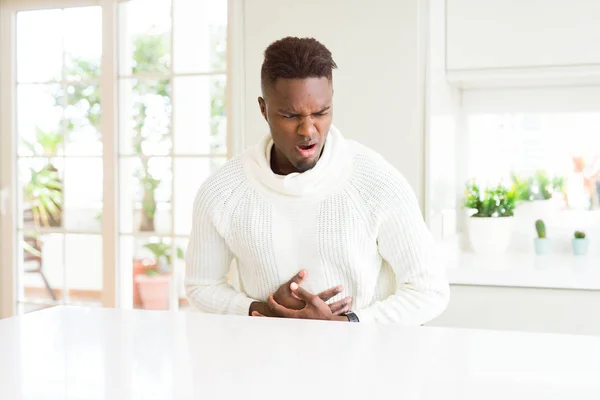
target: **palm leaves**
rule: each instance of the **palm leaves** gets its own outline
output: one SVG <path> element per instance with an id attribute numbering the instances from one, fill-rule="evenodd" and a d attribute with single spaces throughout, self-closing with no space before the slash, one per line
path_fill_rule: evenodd
<path id="1" fill-rule="evenodd" d="M 30 151 L 34 154 L 47 155 L 53 155 L 57 154 L 59 147 L 63 142 L 63 136 L 60 132 L 56 132 L 52 131 L 48 132 L 36 127 L 35 138 L 35 142 L 30 142 L 24 139 L 22 141 L 23 145 Z"/>
<path id="2" fill-rule="evenodd" d="M 59 177 L 58 172 L 50 163 L 38 170 L 30 168 L 31 178 L 23 190 L 24 201 L 31 207 L 34 219 L 35 225 L 47 227 L 51 225 L 51 221 L 57 221 L 60 219 L 62 207 L 62 193 L 63 185 Z"/>

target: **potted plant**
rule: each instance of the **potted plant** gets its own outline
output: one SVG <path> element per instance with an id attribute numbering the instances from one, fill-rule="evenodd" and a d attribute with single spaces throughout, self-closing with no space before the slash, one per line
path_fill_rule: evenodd
<path id="1" fill-rule="evenodd" d="M 138 275 L 145 275 L 147 270 L 156 269 L 156 264 L 152 258 L 146 257 L 141 258 L 134 258 L 133 263 L 132 275 L 133 289 L 133 304 L 135 308 L 142 308 L 143 306 L 142 300 L 140 295 L 139 286 L 137 279 Z"/>
<path id="2" fill-rule="evenodd" d="M 143 274 L 138 274 L 135 278 L 135 283 L 137 283 L 142 304 L 144 309 L 161 310 L 165 310 L 169 309 L 169 289 L 171 282 L 171 254 L 170 256 L 171 246 L 161 241 L 156 243 L 146 243 L 143 247 L 149 250 L 153 254 L 154 264 L 152 267 L 145 268 Z M 184 253 L 181 248 L 177 248 L 176 255 L 178 259 L 184 259 Z"/>
<path id="3" fill-rule="evenodd" d="M 468 229 L 471 246 L 476 253 L 487 254 L 497 254 L 505 252 L 510 243 L 510 238 L 516 201 L 516 194 L 513 188 L 507 188 L 500 184 L 495 187 L 485 189 L 482 193 L 477 182 L 473 181 L 466 186 L 464 207 L 469 210 Z"/>
<path id="4" fill-rule="evenodd" d="M 588 251 L 589 241 L 584 232 L 580 231 L 576 231 L 572 240 L 572 244 L 573 250 L 574 255 L 586 255 Z"/>
<path id="5" fill-rule="evenodd" d="M 551 241 L 546 236 L 546 228 L 545 223 L 541 220 L 536 220 L 535 226 L 538 237 L 534 239 L 535 252 L 539 255 L 548 254 L 550 251 L 551 245 Z"/>

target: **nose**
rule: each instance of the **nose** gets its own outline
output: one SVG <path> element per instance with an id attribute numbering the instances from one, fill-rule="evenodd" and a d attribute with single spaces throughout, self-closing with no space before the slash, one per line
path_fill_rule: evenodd
<path id="1" fill-rule="evenodd" d="M 314 136 L 317 132 L 316 126 L 315 125 L 311 117 L 309 116 L 310 117 L 303 118 L 297 129 L 297 133 L 302 136 L 310 138 Z"/>

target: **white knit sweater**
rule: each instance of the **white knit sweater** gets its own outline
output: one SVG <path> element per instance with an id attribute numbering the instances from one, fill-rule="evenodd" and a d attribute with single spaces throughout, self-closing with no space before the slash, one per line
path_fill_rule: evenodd
<path id="1" fill-rule="evenodd" d="M 449 297 L 449 287 L 445 279 L 444 268 L 434 255 L 434 241 L 424 222 L 414 193 L 404 177 L 375 152 L 353 141 L 347 140 L 332 126 L 321 158 L 314 168 L 306 172 L 280 176 L 272 172 L 269 159 L 273 143 L 269 136 L 253 147 L 229 161 L 203 184 L 196 197 L 193 214 L 193 227 L 186 257 L 186 287 L 188 299 L 197 309 L 212 313 L 248 315 L 250 303 L 265 300 L 302 268 L 309 274 L 302 286 L 314 294 L 340 284 L 346 289 L 329 302 L 348 296 L 353 298 L 353 310 L 362 322 L 399 323 L 409 325 L 420 325 L 438 316 L 446 307 Z M 227 280 L 233 258 L 237 261 L 241 291 L 236 290 Z"/>

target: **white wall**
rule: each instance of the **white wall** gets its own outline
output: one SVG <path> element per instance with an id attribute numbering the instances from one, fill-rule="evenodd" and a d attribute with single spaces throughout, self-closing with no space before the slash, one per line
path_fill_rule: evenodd
<path id="1" fill-rule="evenodd" d="M 459 205 L 457 197 L 468 175 L 458 161 L 468 151 L 467 144 L 461 141 L 463 105 L 468 102 L 471 109 L 489 112 L 491 103 L 497 108 L 498 97 L 504 100 L 502 111 L 510 112 L 528 105 L 528 111 L 557 110 L 551 100 L 558 97 L 578 110 L 596 100 L 597 88 L 537 88 L 534 100 L 531 89 L 502 88 L 508 83 L 494 77 L 496 90 L 462 91 L 447 84 L 453 69 L 468 68 L 486 68 L 521 67 L 526 63 L 554 63 L 559 65 L 573 63 L 575 59 L 564 56 L 571 51 L 590 44 L 590 35 L 566 42 L 554 40 L 557 33 L 567 30 L 576 36 L 581 36 L 581 30 L 592 26 L 576 27 L 571 18 L 583 11 L 562 0 L 553 0 L 548 2 L 485 0 L 430 0 L 429 47 L 428 67 L 429 81 L 427 123 L 429 149 L 427 163 L 428 213 L 431 228 L 437 239 L 450 239 L 455 232 L 452 209 Z M 449 309 L 428 325 L 469 328 L 600 335 L 600 292 L 592 291 L 453 285 Z M 530 43 L 536 36 L 545 35 L 549 43 L 558 47 L 537 48 Z M 532 70 L 519 83 L 530 83 L 541 71 Z M 543 25 L 554 18 L 563 24 L 556 29 Z M 531 15 L 534 11 L 546 17 L 540 26 Z M 506 21 L 512 18 L 525 24 L 516 27 Z M 556 6 L 560 3 L 571 8 L 565 14 Z M 446 65 L 446 39 L 450 42 L 448 60 L 450 64 Z M 528 38 L 523 38 L 523 25 L 532 32 Z M 576 3 L 594 7 L 593 3 L 582 0 Z M 454 36 L 446 38 L 446 18 L 448 17 L 448 34 Z M 496 42 L 489 38 L 497 33 Z M 450 15 L 446 15 L 446 4 Z M 528 60 L 526 56 L 537 58 Z"/>
<path id="2" fill-rule="evenodd" d="M 245 4 L 244 22 L 245 86 L 245 146 L 252 145 L 268 132 L 268 127 L 260 114 L 257 99 L 260 94 L 260 69 L 265 48 L 274 41 L 286 36 L 314 37 L 330 49 L 339 68 L 334 74 L 334 123 L 347 138 L 355 139 L 379 152 L 405 175 L 421 199 L 423 199 L 424 140 L 423 129 L 424 41 L 425 26 L 423 22 L 426 1 L 422 0 L 379 0 L 366 2 L 361 0 L 296 1 L 286 0 L 247 0 Z"/>
<path id="3" fill-rule="evenodd" d="M 448 0 L 448 66 L 450 70 L 508 68 L 521 68 L 571 66 L 577 67 L 596 64 L 600 64 L 600 2 L 595 0 Z"/>

